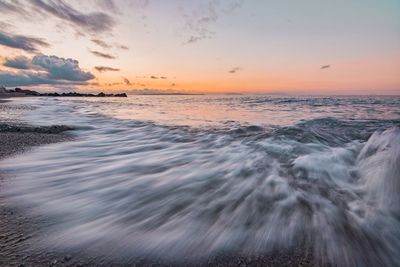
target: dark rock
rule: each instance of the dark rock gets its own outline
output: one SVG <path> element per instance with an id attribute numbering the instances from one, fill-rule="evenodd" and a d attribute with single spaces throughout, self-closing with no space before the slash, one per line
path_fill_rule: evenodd
<path id="1" fill-rule="evenodd" d="M 72 259 L 71 255 L 65 255 L 63 260 L 66 262 L 70 261 Z"/>
<path id="2" fill-rule="evenodd" d="M 127 97 L 127 94 L 125 93 L 119 93 L 121 94 L 116 94 L 113 96 L 118 97 Z"/>
<path id="3" fill-rule="evenodd" d="M 31 90 L 18 88 L 18 87 L 13 90 L 8 90 L 4 87 L 0 87 L 0 92 L 2 95 L 11 94 L 10 96 L 37 96 L 58 97 L 127 97 L 127 93 L 107 94 L 101 91 L 99 94 L 85 93 L 70 92 L 66 93 L 62 93 L 60 94 L 56 92 L 45 93 L 41 93 Z"/>

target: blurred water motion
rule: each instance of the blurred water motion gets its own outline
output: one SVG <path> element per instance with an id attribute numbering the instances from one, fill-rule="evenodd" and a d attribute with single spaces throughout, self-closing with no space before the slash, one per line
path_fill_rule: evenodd
<path id="1" fill-rule="evenodd" d="M 184 257 L 200 258 L 225 252 L 249 255 L 263 254 L 276 248 L 288 248 L 306 244 L 312 246 L 315 256 L 325 261 L 348 266 L 400 266 L 400 159 L 399 98 L 375 97 L 279 97 L 257 96 L 137 96 L 122 100 L 62 99 L 19 99 L 37 107 L 26 115 L 27 122 L 34 124 L 64 124 L 74 126 L 76 141 L 41 147 L 20 157 L 2 162 L 1 169 L 16 176 L 2 193 L 19 205 L 27 205 L 33 212 L 49 216 L 54 220 L 43 239 L 48 245 L 81 248 L 95 244 L 98 251 L 115 255 L 147 255 L 167 258 Z"/>

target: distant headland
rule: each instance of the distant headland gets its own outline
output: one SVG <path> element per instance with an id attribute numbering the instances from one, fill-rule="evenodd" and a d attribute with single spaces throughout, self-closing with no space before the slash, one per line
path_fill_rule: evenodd
<path id="1" fill-rule="evenodd" d="M 4 87 L 0 86 L 0 97 L 14 97 L 33 96 L 37 96 L 58 97 L 127 97 L 127 93 L 108 94 L 101 92 L 97 94 L 87 93 L 79 93 L 75 92 L 59 93 L 55 92 L 47 93 L 39 93 L 39 92 L 27 89 L 16 88 L 14 89 L 7 89 Z"/>

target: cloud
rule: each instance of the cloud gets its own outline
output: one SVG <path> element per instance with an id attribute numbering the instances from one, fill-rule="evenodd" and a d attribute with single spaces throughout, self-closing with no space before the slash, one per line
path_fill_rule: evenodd
<path id="1" fill-rule="evenodd" d="M 116 57 L 112 55 L 106 53 L 98 52 L 100 51 L 95 51 L 91 50 L 90 52 L 96 56 L 105 58 L 110 59 L 115 59 Z"/>
<path id="2" fill-rule="evenodd" d="M 31 0 L 35 7 L 62 20 L 66 21 L 77 27 L 78 27 L 86 32 L 93 34 L 108 32 L 110 32 L 115 25 L 114 19 L 105 13 L 101 12 L 94 12 L 86 14 L 74 8 L 61 0 L 55 1 L 35 0 Z"/>
<path id="3" fill-rule="evenodd" d="M 0 32 L 0 45 L 2 45 L 13 48 L 18 49 L 24 50 L 31 53 L 35 53 L 39 52 L 39 47 L 48 47 L 50 46 L 47 42 L 40 38 L 31 37 L 19 35 L 15 35 L 3 32 Z"/>
<path id="4" fill-rule="evenodd" d="M 135 0 L 133 1 L 129 1 L 129 4 L 134 7 L 137 8 L 145 8 L 149 5 L 150 1 L 151 0 Z"/>
<path id="5" fill-rule="evenodd" d="M 108 49 L 114 47 L 118 49 L 124 50 L 128 50 L 129 48 L 127 46 L 116 43 L 112 44 L 110 44 L 102 40 L 93 38 L 93 39 L 90 40 L 97 45 L 105 49 Z"/>
<path id="6" fill-rule="evenodd" d="M 194 43 L 201 40 L 205 38 L 205 36 L 190 36 L 190 37 L 187 41 L 187 43 Z"/>
<path id="7" fill-rule="evenodd" d="M 153 76 L 148 77 L 151 79 L 166 79 L 168 78 L 164 76 L 160 76 L 160 77 L 152 75 Z M 142 78 L 146 78 L 146 76 L 142 76 L 144 77 L 140 77 Z"/>
<path id="8" fill-rule="evenodd" d="M 41 67 L 48 72 L 48 77 L 52 79 L 59 79 L 71 81 L 86 81 L 95 78 L 94 75 L 89 72 L 85 72 L 80 69 L 78 61 L 73 59 L 67 58 L 69 59 L 61 58 L 55 56 L 37 55 L 32 60 L 32 64 L 36 65 Z"/>
<path id="9" fill-rule="evenodd" d="M 96 66 L 94 67 L 97 71 L 101 72 L 112 71 L 120 71 L 120 69 L 116 68 L 109 67 L 105 66 Z"/>
<path id="10" fill-rule="evenodd" d="M 103 48 L 108 49 L 106 48 L 110 48 L 113 46 L 111 45 L 110 45 L 103 41 L 98 39 L 91 39 L 92 42 Z"/>
<path id="11" fill-rule="evenodd" d="M 10 13 L 14 13 L 22 16 L 23 17 L 27 18 L 29 13 L 23 8 L 23 4 L 22 4 L 17 0 L 13 0 L 15 1 L 0 1 L 0 9 L 2 12 L 3 13 L 7 12 Z"/>
<path id="12" fill-rule="evenodd" d="M 101 7 L 103 10 L 107 11 L 111 11 L 115 13 L 120 14 L 120 11 L 118 7 L 113 0 L 97 0 L 97 5 Z"/>
<path id="13" fill-rule="evenodd" d="M 127 46 L 119 44 L 115 44 L 115 47 L 123 50 L 129 50 L 129 48 Z"/>
<path id="14" fill-rule="evenodd" d="M 232 68 L 232 69 L 228 71 L 228 73 L 233 74 L 234 74 L 241 70 L 243 68 L 237 67 L 236 67 Z"/>
<path id="15" fill-rule="evenodd" d="M 125 84 L 130 86 L 131 85 L 133 84 L 126 78 L 124 76 L 123 79 Z"/>
<path id="16" fill-rule="evenodd" d="M 18 73 L 6 72 L 0 72 L 0 80 L 3 85 L 9 87 L 22 86 L 45 85 L 86 85 L 89 83 L 76 81 L 57 80 L 51 79 L 44 73 L 30 72 L 23 71 Z"/>
<path id="17" fill-rule="evenodd" d="M 106 86 L 111 86 L 122 85 L 122 83 L 118 82 L 114 83 L 105 83 Z"/>
<path id="18" fill-rule="evenodd" d="M 320 69 L 326 69 L 332 67 L 329 65 L 323 65 L 323 67 L 322 65 Z"/>
<path id="19" fill-rule="evenodd" d="M 6 22 L 0 21 L 0 29 L 7 30 L 9 31 L 10 30 L 14 28 L 12 24 L 11 26 L 11 24 Z M 0 7 L 1 7 L 1 3 L 0 2 Z M 0 9 L 1 11 L 1 8 Z"/>
<path id="20" fill-rule="evenodd" d="M 222 14 L 229 14 L 242 5 L 243 0 L 234 0 L 230 1 L 218 0 L 209 0 L 205 1 L 199 1 L 200 5 L 189 11 L 181 7 L 182 14 L 185 21 L 185 27 L 190 36 L 184 43 L 194 43 L 204 39 L 208 39 L 213 37 L 216 33 L 211 30 L 212 25 L 218 21 Z"/>
<path id="21" fill-rule="evenodd" d="M 19 69 L 32 69 L 33 67 L 31 63 L 31 59 L 27 58 L 29 57 L 22 56 L 18 56 L 14 58 L 6 58 L 4 63 L 3 65 L 10 68 Z"/>
<path id="22" fill-rule="evenodd" d="M 91 72 L 86 72 L 80 69 L 78 60 L 61 58 L 56 56 L 37 55 L 30 60 L 25 57 L 18 57 L 10 60 L 6 60 L 5 64 L 11 65 L 20 70 L 17 72 L 0 72 L 0 82 L 6 86 L 21 86 L 44 85 L 87 85 L 89 80 L 96 78 Z"/>

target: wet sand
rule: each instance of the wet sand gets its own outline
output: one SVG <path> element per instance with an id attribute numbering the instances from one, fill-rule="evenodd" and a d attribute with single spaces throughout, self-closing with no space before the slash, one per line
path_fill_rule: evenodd
<path id="1" fill-rule="evenodd" d="M 10 205 L 4 197 L 0 197 L 0 266 L 125 266 L 316 266 L 311 255 L 303 249 L 287 252 L 276 252 L 269 255 L 256 257 L 241 257 L 234 255 L 213 258 L 198 264 L 192 263 L 168 263 L 141 258 L 133 259 L 111 259 L 102 257 L 98 255 L 90 255 L 83 251 L 63 251 L 46 248 L 40 248 L 36 240 L 51 221 L 46 218 L 31 215 L 25 210 Z M 25 152 L 38 146 L 71 140 L 73 138 L 64 132 L 71 128 L 58 126 L 46 127 L 37 127 L 26 125 L 21 125 L 18 120 L 14 122 L 0 112 L 0 164 L 2 158 L 13 157 L 18 161 L 18 154 Z M 0 190 L 13 177 L 0 173 Z M 0 99 L 0 111 L 4 108 L 4 104 L 7 100 Z M 13 108 L 7 105 L 7 109 Z"/>

